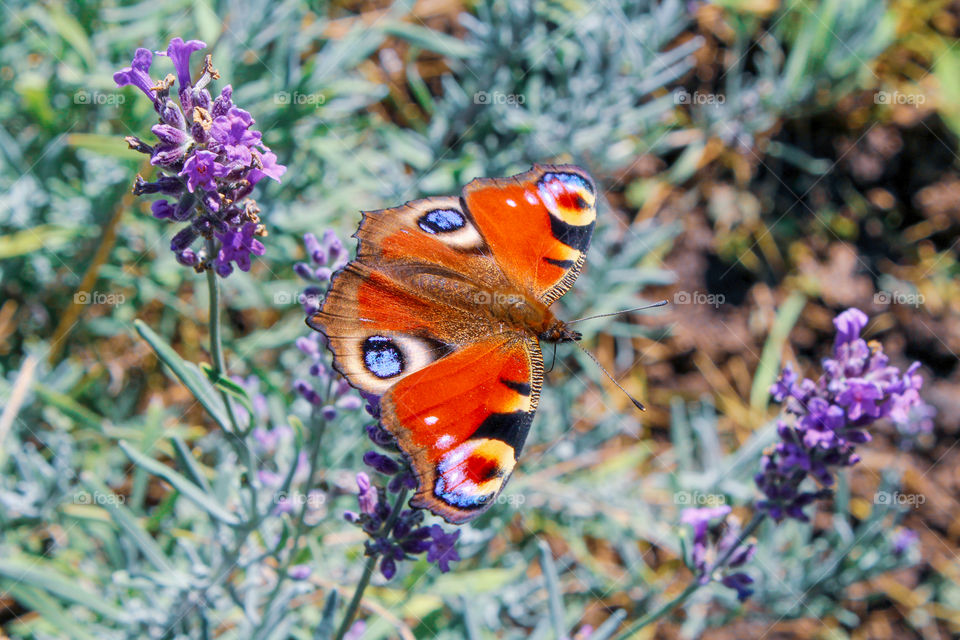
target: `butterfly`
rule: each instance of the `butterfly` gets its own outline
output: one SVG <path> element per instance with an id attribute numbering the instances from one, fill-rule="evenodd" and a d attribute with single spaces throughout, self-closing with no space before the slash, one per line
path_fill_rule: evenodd
<path id="1" fill-rule="evenodd" d="M 571 288 L 583 265 L 595 225 L 597 190 L 586 171 L 571 165 L 535 165 L 531 170 L 511 177 L 471 181 L 459 196 L 418 199 L 396 208 L 365 212 L 355 237 L 358 241 L 357 257 L 335 274 L 320 310 L 306 320 L 310 327 L 323 333 L 334 356 L 334 366 L 355 388 L 380 397 L 381 425 L 392 434 L 417 475 L 419 487 L 409 504 L 430 510 L 454 525 L 472 520 L 493 504 L 515 467 L 538 405 L 544 373 L 540 341 L 559 343 L 580 340 L 580 334 L 555 317 L 548 307 Z"/>

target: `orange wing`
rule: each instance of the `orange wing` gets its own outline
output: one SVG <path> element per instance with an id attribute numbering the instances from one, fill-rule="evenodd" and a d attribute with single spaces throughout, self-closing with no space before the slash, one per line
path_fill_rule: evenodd
<path id="1" fill-rule="evenodd" d="M 419 489 L 410 504 L 428 509 L 452 523 L 461 523 L 473 519 L 491 505 L 508 480 L 527 435 L 538 402 L 543 372 L 541 353 L 536 339 L 510 338 L 502 334 L 467 346 L 398 382 L 381 400 L 382 424 L 397 437 L 402 450 L 410 460 L 419 477 Z"/>
<path id="2" fill-rule="evenodd" d="M 474 180 L 463 189 L 464 208 L 468 211 L 493 254 L 495 261 L 511 281 L 524 291 L 528 291 L 547 304 L 552 303 L 571 287 L 583 265 L 596 220 L 596 187 L 587 173 L 573 165 L 535 165 L 530 171 L 508 178 Z"/>

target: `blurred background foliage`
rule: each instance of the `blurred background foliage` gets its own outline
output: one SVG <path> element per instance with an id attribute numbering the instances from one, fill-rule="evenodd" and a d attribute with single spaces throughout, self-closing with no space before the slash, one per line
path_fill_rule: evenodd
<path id="1" fill-rule="evenodd" d="M 291 342 L 305 333 L 292 264 L 302 257 L 301 234 L 332 227 L 345 238 L 356 228 L 360 209 L 376 209 L 426 195 L 453 193 L 473 177 L 506 175 L 543 161 L 575 162 L 591 171 L 603 191 L 599 226 L 584 275 L 561 303 L 563 318 L 607 312 L 663 296 L 676 303 L 663 313 L 591 322 L 586 343 L 650 409 L 641 416 L 577 351 L 561 349 L 508 501 L 465 530 L 455 572 L 442 576 L 426 565 L 369 593 L 375 607 L 364 637 L 514 638 L 609 637 L 623 617 L 636 618 L 690 580 L 681 558 L 678 495 L 723 494 L 733 505 L 749 502 L 759 452 L 771 439 L 766 390 L 783 358 L 811 369 L 828 350 L 834 312 L 855 304 L 873 316 L 872 332 L 900 364 L 919 358 L 939 415 L 933 436 L 881 432 L 833 501 L 810 525 L 762 529 L 755 598 L 741 609 L 723 589 L 709 589 L 644 637 L 946 638 L 960 634 L 960 448 L 958 229 L 960 222 L 960 4 L 943 0 L 504 1 L 498 0 L 317 1 L 6 2 L 0 27 L 0 436 L 0 626 L 11 638 L 248 637 L 261 618 L 257 598 L 272 587 L 270 563 L 251 563 L 235 577 L 243 608 L 226 591 L 205 595 L 216 617 L 208 628 L 169 627 L 191 603 L 190 571 L 203 569 L 197 552 L 218 530 L 169 483 L 145 472 L 117 443 L 173 468 L 195 455 L 202 475 L 227 486 L 236 473 L 219 434 L 132 328 L 137 318 L 166 338 L 186 361 L 206 362 L 205 286 L 166 250 L 173 231 L 150 218 L 148 204 L 130 195 L 132 177 L 153 171 L 121 139 L 146 133 L 155 117 L 147 102 L 111 82 L 138 46 L 161 50 L 172 36 L 206 40 L 219 70 L 288 170 L 282 185 L 271 184 L 257 194 L 270 233 L 267 256 L 226 283 L 230 370 L 257 377 L 274 398 L 291 400 L 290 382 L 303 362 Z M 268 637 L 312 638 L 327 592 L 356 582 L 362 539 L 341 521 L 363 450 L 360 422 L 338 425 L 322 451 L 329 502 L 311 533 L 304 561 L 315 568 Z M 910 558 L 896 560 L 890 546 L 903 525 L 920 535 Z M 874 492 L 898 490 L 925 497 L 921 505 L 875 504 Z M 102 490 L 123 500 L 119 509 L 81 499 Z M 263 419 L 273 425 L 290 421 L 279 399 Z"/>

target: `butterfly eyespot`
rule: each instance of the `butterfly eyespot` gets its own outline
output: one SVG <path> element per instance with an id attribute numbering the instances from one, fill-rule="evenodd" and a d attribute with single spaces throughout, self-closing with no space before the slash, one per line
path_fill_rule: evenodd
<path id="1" fill-rule="evenodd" d="M 375 376 L 382 379 L 396 376 L 403 372 L 405 365 L 402 353 L 396 344 L 389 338 L 382 336 L 370 336 L 363 342 L 363 355 L 365 367 Z"/>
<path id="2" fill-rule="evenodd" d="M 434 234 L 454 231 L 465 226 L 465 220 L 463 215 L 458 211 L 451 209 L 436 209 L 426 213 L 418 219 L 417 224 L 426 233 Z"/>
<path id="3" fill-rule="evenodd" d="M 515 463 L 514 450 L 510 445 L 495 439 L 479 438 L 469 440 L 446 453 L 437 466 L 438 475 L 434 490 L 435 495 L 447 503 L 463 508 L 478 508 L 494 498 L 512 470 Z"/>
<path id="4" fill-rule="evenodd" d="M 548 186 L 552 183 L 558 182 L 568 189 L 575 190 L 584 191 L 591 196 L 595 195 L 594 187 L 591 183 L 578 174 L 570 173 L 548 172 L 543 175 L 538 186 L 542 187 Z"/>

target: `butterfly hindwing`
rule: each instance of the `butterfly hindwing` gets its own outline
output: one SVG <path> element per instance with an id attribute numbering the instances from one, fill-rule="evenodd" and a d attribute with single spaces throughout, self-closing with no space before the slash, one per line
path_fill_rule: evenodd
<path id="1" fill-rule="evenodd" d="M 419 489 L 410 504 L 428 509 L 452 523 L 461 523 L 473 518 L 492 504 L 512 472 L 533 418 L 539 396 L 543 370 L 538 341 L 500 335 L 473 343 L 402 379 L 381 400 L 381 423 L 395 435 L 418 475 Z"/>

